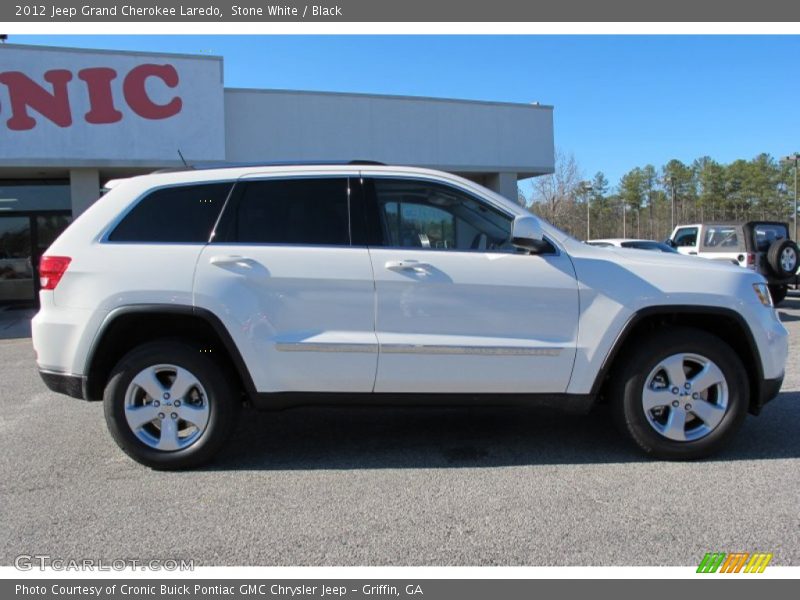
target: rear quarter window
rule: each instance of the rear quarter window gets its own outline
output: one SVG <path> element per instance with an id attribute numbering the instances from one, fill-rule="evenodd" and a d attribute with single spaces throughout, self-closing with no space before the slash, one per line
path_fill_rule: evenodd
<path id="1" fill-rule="evenodd" d="M 207 243 L 217 218 L 231 188 L 232 182 L 168 187 L 155 190 L 143 197 L 118 224 L 108 237 L 108 241 L 117 242 L 186 243 Z"/>

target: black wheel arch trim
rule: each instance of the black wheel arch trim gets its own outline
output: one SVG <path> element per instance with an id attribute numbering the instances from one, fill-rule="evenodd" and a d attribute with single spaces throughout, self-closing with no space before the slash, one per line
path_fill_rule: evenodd
<path id="1" fill-rule="evenodd" d="M 612 347 L 606 355 L 600 369 L 595 378 L 590 394 L 594 396 L 598 396 L 620 351 L 624 346 L 634 329 L 645 319 L 661 316 L 686 315 L 710 315 L 734 319 L 740 326 L 745 335 L 745 340 L 750 351 L 756 371 L 756 380 L 750 382 L 751 389 L 750 410 L 753 414 L 757 414 L 764 403 L 762 391 L 764 386 L 763 366 L 756 342 L 751 329 L 744 317 L 736 311 L 730 308 L 692 305 L 660 305 L 641 309 L 633 313 L 617 336 Z M 747 361 L 747 356 L 741 358 Z"/>
<path id="2" fill-rule="evenodd" d="M 244 386 L 244 390 L 248 397 L 253 397 L 257 393 L 255 385 L 244 360 L 228 330 L 216 314 L 207 309 L 185 305 L 148 303 L 119 306 L 109 312 L 104 319 L 93 340 L 85 362 L 83 384 L 83 395 L 86 400 L 90 397 L 88 388 L 92 373 L 92 366 L 95 360 L 98 348 L 108 329 L 120 316 L 131 314 L 176 314 L 200 318 L 208 323 L 220 339 Z"/>

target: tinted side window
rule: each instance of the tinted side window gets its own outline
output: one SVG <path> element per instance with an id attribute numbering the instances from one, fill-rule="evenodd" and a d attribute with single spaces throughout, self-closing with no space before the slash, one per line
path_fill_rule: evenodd
<path id="1" fill-rule="evenodd" d="M 375 178 L 374 186 L 384 246 L 407 248 L 471 250 L 481 251 L 494 250 L 515 251 L 510 243 L 511 231 L 511 218 L 465 193 L 445 185 L 409 179 L 385 179 Z"/>
<path id="2" fill-rule="evenodd" d="M 393 201 L 383 204 L 384 218 L 387 224 L 388 240 L 390 246 L 403 247 L 412 247 L 416 246 L 447 249 L 456 247 L 455 234 L 456 225 L 454 216 L 446 211 L 435 207 L 413 202 L 397 202 Z"/>
<path id="3" fill-rule="evenodd" d="M 297 179 L 250 181 L 241 184 L 241 192 L 236 194 L 236 199 L 226 213 L 216 241 L 225 242 L 319 245 L 350 245 L 348 178 L 335 178 L 330 179 Z"/>
<path id="4" fill-rule="evenodd" d="M 122 242 L 165 242 L 204 243 L 208 242 L 213 227 L 232 185 L 228 183 L 220 183 L 163 188 L 152 192 L 146 196 L 126 215 L 109 236 L 109 241 Z"/>

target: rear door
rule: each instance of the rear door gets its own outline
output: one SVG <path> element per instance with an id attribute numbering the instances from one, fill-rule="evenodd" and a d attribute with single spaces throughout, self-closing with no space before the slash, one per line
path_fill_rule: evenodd
<path id="1" fill-rule="evenodd" d="M 370 246 L 377 295 L 376 330 L 380 352 L 375 392 L 395 393 L 560 393 L 566 390 L 574 360 L 578 317 L 578 288 L 570 259 L 554 247 L 550 253 L 535 256 L 518 252 L 509 244 L 512 216 L 465 190 L 435 182 L 409 178 L 375 178 L 367 181 L 367 199 L 373 225 L 379 232 L 377 243 Z"/>
<path id="2" fill-rule="evenodd" d="M 197 265 L 194 295 L 195 305 L 212 311 L 223 321 L 240 350 L 259 392 L 313 391 L 336 392 L 371 392 L 377 365 L 377 343 L 374 331 L 374 286 L 368 249 L 352 243 L 350 216 L 354 194 L 359 194 L 357 177 L 323 175 L 318 177 L 265 178 L 249 177 L 238 181 L 216 228 L 212 242 L 204 248 Z"/>

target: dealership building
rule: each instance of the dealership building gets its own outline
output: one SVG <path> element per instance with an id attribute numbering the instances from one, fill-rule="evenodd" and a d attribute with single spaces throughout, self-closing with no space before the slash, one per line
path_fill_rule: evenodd
<path id="1" fill-rule="evenodd" d="M 428 167 L 456 173 L 516 200 L 518 179 L 554 172 L 552 106 L 399 96 L 265 89 L 225 88 L 222 57 L 56 48 L 0 44 L 0 307 L 34 302 L 36 288 L 35 266 L 42 253 L 64 227 L 98 198 L 107 180 L 190 164 L 258 163 L 368 160 Z"/>

